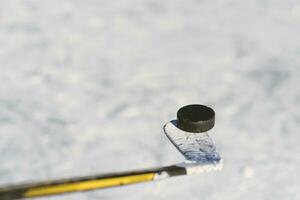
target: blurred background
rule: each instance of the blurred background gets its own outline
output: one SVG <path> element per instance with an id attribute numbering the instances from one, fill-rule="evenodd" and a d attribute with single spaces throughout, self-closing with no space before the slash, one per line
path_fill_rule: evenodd
<path id="1" fill-rule="evenodd" d="M 300 164 L 299 152 L 300 98 L 299 78 L 300 74 L 300 2 L 296 0 L 251 0 L 241 1 L 233 0 L 223 1 L 191 0 L 187 1 L 131 0 L 110 1 L 46 0 L 0 0 L 0 184 L 4 184 L 143 168 L 171 164 L 183 161 L 182 157 L 163 134 L 162 127 L 168 121 L 175 118 L 177 109 L 186 104 L 199 103 L 213 107 L 217 113 L 216 125 L 211 134 L 224 160 L 224 171 L 193 176 L 180 177 L 164 181 L 96 191 L 44 198 L 62 200 L 126 199 L 130 200 L 165 199 L 179 200 L 186 199 L 220 200 L 231 199 L 300 199 L 300 172 L 297 168 Z"/>

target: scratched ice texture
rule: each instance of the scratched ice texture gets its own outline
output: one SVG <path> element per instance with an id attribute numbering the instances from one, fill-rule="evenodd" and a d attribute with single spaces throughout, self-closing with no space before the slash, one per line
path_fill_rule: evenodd
<path id="1" fill-rule="evenodd" d="M 210 134 L 224 161 L 224 166 L 221 172 L 175 178 L 163 181 L 43 199 L 70 200 L 119 199 L 137 200 L 170 199 L 234 200 L 245 199 L 280 200 L 284 199 L 295 200 L 300 198 L 300 156 L 299 134 L 300 116 L 300 2 L 295 0 L 229 0 L 225 1 L 191 0 L 186 1 L 172 0 L 119 0 L 113 1 L 79 0 L 0 0 L 0 184 L 4 184 L 143 168 L 183 162 L 183 157 L 164 135 L 162 128 L 165 123 L 175 118 L 177 109 L 186 104 L 199 103 L 211 106 L 216 112 L 216 124 Z"/>

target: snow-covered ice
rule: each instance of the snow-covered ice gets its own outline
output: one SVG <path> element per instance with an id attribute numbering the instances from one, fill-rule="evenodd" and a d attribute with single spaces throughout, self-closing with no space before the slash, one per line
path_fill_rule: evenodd
<path id="1" fill-rule="evenodd" d="M 300 160 L 299 156 L 300 94 L 299 80 L 300 74 L 300 2 L 293 0 L 280 1 L 276 0 L 214 1 L 144 0 L 102 1 L 88 0 L 82 1 L 72 0 L 0 0 L 0 184 L 15 183 L 25 181 L 40 180 L 167 165 L 180 162 L 183 158 L 163 134 L 162 126 L 175 117 L 177 109 L 186 104 L 199 103 L 208 105 L 216 110 L 216 125 L 211 135 L 224 160 L 224 166 L 221 172 L 175 178 L 163 181 L 97 191 L 44 198 L 63 200 L 126 199 L 130 200 L 177 199 L 229 200 L 248 199 L 286 199 L 295 200 L 300 198 Z"/>

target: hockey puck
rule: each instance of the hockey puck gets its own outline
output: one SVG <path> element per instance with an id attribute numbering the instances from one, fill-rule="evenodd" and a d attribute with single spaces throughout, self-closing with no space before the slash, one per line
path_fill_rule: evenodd
<path id="1" fill-rule="evenodd" d="M 192 104 L 194 105 L 188 105 L 183 107 L 178 110 L 177 115 L 177 127 L 181 129 L 188 132 L 198 133 L 205 132 L 213 128 L 215 123 L 215 113 L 213 109 L 209 107 L 202 105 L 196 104 Z"/>

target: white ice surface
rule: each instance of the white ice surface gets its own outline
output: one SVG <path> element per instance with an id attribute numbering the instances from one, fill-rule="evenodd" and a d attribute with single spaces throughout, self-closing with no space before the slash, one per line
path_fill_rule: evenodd
<path id="1" fill-rule="evenodd" d="M 163 134 L 162 126 L 176 115 L 177 109 L 186 104 L 199 103 L 213 107 L 216 112 L 216 125 L 212 132 L 215 143 L 224 160 L 224 169 L 220 172 L 175 178 L 164 181 L 44 199 L 70 200 L 119 199 L 137 200 L 170 199 L 232 200 L 245 199 L 295 200 L 300 198 L 300 157 L 299 133 L 300 117 L 300 2 L 295 0 L 260 0 L 230 1 L 126 0 L 121 1 L 69 0 L 0 0 L 0 184 L 12 183 L 29 180 L 39 180 L 149 167 L 176 163 L 183 158 Z"/>

